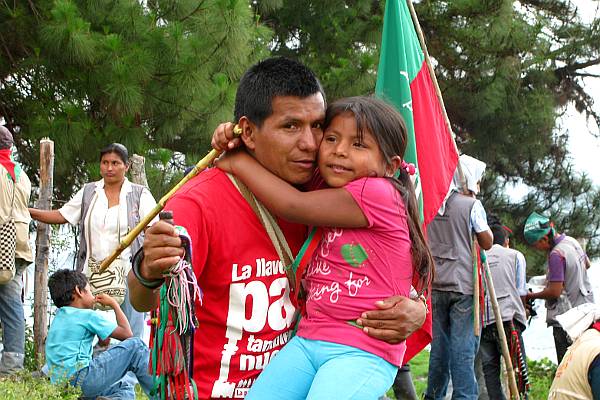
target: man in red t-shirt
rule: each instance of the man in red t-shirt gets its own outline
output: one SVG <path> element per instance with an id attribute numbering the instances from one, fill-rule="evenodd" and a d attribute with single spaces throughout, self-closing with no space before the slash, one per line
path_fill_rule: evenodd
<path id="1" fill-rule="evenodd" d="M 194 340 L 194 376 L 200 398 L 243 398 L 260 372 L 289 339 L 293 326 L 295 309 L 290 299 L 290 287 L 284 268 L 274 247 L 261 222 L 228 176 L 218 169 L 210 169 L 189 181 L 168 202 L 165 209 L 173 211 L 175 224 L 184 226 L 192 239 L 192 263 L 203 294 L 203 305 L 197 304 L 197 317 L 199 324 Z M 284 58 L 271 58 L 253 65 L 241 79 L 236 98 L 235 118 L 242 130 L 241 138 L 247 151 L 269 170 L 292 184 L 304 185 L 313 177 L 317 150 L 321 139 L 325 108 L 324 92 L 316 76 L 303 64 Z M 142 282 L 130 272 L 129 285 L 131 303 L 139 310 L 150 310 L 157 306 L 157 290 L 152 288 L 162 282 L 162 272 L 178 261 L 183 252 L 180 240 L 171 225 L 161 220 L 146 231 L 143 252 L 134 257 Z M 366 311 L 357 321 L 368 335 L 396 344 L 421 326 L 425 317 L 425 308 L 421 302 L 395 296 L 373 305 L 377 310 Z M 278 220 L 293 255 L 297 254 L 306 236 L 306 227 Z"/>

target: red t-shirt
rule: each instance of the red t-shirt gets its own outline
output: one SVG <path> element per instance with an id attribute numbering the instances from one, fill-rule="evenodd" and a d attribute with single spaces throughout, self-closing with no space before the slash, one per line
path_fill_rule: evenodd
<path id="1" fill-rule="evenodd" d="M 174 195 L 164 209 L 173 211 L 175 223 L 186 228 L 192 240 L 192 260 L 194 269 L 203 293 L 203 303 L 196 305 L 199 326 L 195 333 L 194 346 L 194 379 L 198 387 L 199 398 L 243 398 L 261 371 L 290 338 L 295 310 L 289 298 L 289 284 L 283 267 L 269 237 L 258 218 L 228 177 L 219 169 L 210 169 L 195 177 Z M 306 230 L 304 226 L 279 221 L 293 254 L 297 253 L 306 236 Z"/>

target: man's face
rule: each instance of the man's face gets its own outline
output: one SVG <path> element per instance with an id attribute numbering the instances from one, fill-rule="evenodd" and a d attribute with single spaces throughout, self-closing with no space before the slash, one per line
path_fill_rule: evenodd
<path id="1" fill-rule="evenodd" d="M 532 246 L 538 250 L 546 252 L 550 250 L 551 248 L 548 236 L 544 236 L 544 237 L 534 243 L 533 244 Z"/>
<path id="2" fill-rule="evenodd" d="M 249 137 L 244 140 L 245 144 L 261 164 L 279 177 L 292 184 L 302 184 L 307 182 L 312 176 L 316 163 L 316 156 L 323 133 L 322 126 L 325 114 L 325 106 L 322 94 L 318 93 L 304 98 L 292 96 L 278 96 L 272 99 L 272 114 L 265 120 L 260 128 L 250 122 L 249 125 L 252 131 Z"/>

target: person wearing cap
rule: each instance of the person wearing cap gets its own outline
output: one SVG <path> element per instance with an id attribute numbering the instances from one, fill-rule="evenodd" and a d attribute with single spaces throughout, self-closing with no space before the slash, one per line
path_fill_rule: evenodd
<path id="1" fill-rule="evenodd" d="M 31 184 L 28 177 L 19 164 L 11 159 L 11 149 L 13 145 L 13 138 L 11 133 L 5 126 L 0 126 L 0 223 L 4 223 L 10 220 L 14 220 L 16 231 L 15 269 L 13 277 L 10 271 L 0 270 L 0 298 L 0 320 L 2 324 L 2 340 L 3 348 L 0 363 L 0 375 L 8 375 L 23 369 L 25 337 L 25 322 L 22 298 L 22 276 L 24 271 L 33 260 L 32 252 L 29 243 L 29 232 L 28 227 L 31 219 L 27 209 L 31 192 Z"/>
<path id="2" fill-rule="evenodd" d="M 478 385 L 475 377 L 474 364 L 480 338 L 474 335 L 473 301 L 474 297 L 472 249 L 474 245 L 474 235 L 481 248 L 486 250 L 492 247 L 493 237 L 487 222 L 486 212 L 480 201 L 475 198 L 485 169 L 485 163 L 463 154 L 460 158 L 460 167 L 455 174 L 454 181 L 442 206 L 428 228 L 429 245 L 435 262 L 435 275 L 432 286 L 432 311 L 433 333 L 431 348 L 426 399 L 444 399 L 451 374 L 452 379 L 453 398 L 468 399 L 478 399 Z"/>
<path id="3" fill-rule="evenodd" d="M 568 311 L 556 317 L 574 343 L 570 346 L 558 367 L 553 381 L 549 391 L 548 399 L 553 400 L 590 399 L 600 399 L 600 306 L 589 303 L 585 303 Z"/>
<path id="4" fill-rule="evenodd" d="M 509 348 L 520 347 L 522 359 L 525 360 L 523 339 L 521 334 L 526 327 L 525 298 L 527 293 L 526 280 L 526 266 L 523 254 L 516 250 L 509 248 L 509 236 L 506 228 L 497 219 L 494 224 L 489 220 L 494 239 L 494 245 L 486 253 L 497 300 Z M 496 325 L 496 319 L 488 293 L 486 293 L 484 308 L 484 326 L 481 337 L 479 352 L 488 395 L 490 399 L 505 400 L 500 379 L 501 371 L 501 344 Z M 519 387 L 519 391 L 526 392 L 527 387 Z M 526 371 L 522 372 L 521 376 L 526 376 Z"/>
<path id="5" fill-rule="evenodd" d="M 527 243 L 536 249 L 547 253 L 548 261 L 548 269 L 546 277 L 546 286 L 541 292 L 527 293 L 527 299 L 544 299 L 546 303 L 547 314 L 546 321 L 548 325 L 552 327 L 558 363 L 560 363 L 567 349 L 571 342 L 567 334 L 557 321 L 556 316 L 584 303 L 593 303 L 594 299 L 587 272 L 590 265 L 589 259 L 577 240 L 564 234 L 557 233 L 552 222 L 546 217 L 534 211 L 526 220 L 524 228 L 524 236 Z"/>

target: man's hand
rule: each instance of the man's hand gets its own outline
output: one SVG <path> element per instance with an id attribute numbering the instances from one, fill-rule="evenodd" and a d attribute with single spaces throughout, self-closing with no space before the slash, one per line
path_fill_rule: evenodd
<path id="1" fill-rule="evenodd" d="M 154 224 L 146 230 L 143 246 L 144 257 L 140 266 L 140 273 L 143 278 L 149 280 L 156 280 L 163 279 L 163 273 L 179 261 L 184 254 L 181 241 L 173 225 L 161 220 Z"/>
<path id="2" fill-rule="evenodd" d="M 228 122 L 219 124 L 213 133 L 211 144 L 212 147 L 217 150 L 222 151 L 232 150 L 233 149 L 241 146 L 242 142 L 240 138 L 235 136 L 233 132 L 233 128 L 235 127 L 235 124 Z"/>
<path id="3" fill-rule="evenodd" d="M 392 344 L 397 344 L 404 340 L 414 332 L 420 328 L 424 322 L 426 317 L 426 308 L 421 300 L 412 300 L 403 296 L 393 296 L 382 301 L 375 302 L 378 310 L 367 311 L 363 313 L 357 321 L 358 325 L 362 326 L 365 333 L 372 337 L 386 342 Z"/>

